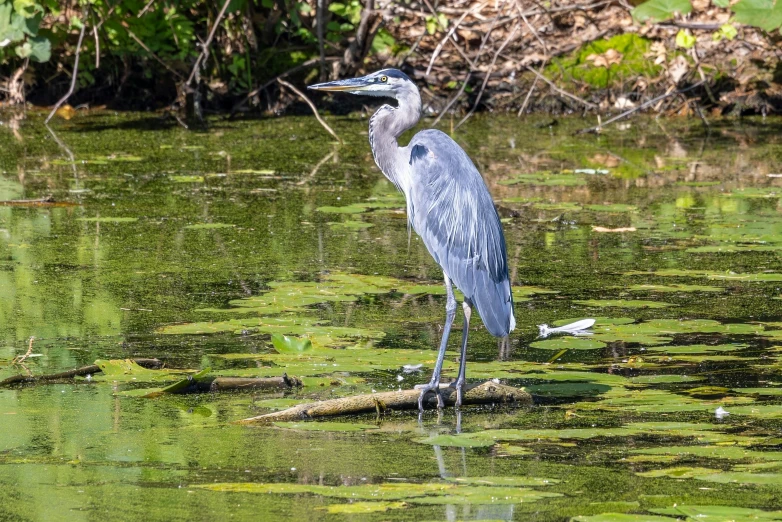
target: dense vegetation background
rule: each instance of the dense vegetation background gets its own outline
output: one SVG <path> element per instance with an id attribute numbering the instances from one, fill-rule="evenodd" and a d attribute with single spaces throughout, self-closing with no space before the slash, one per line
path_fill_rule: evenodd
<path id="1" fill-rule="evenodd" d="M 315 0 L 0 0 L 0 98 L 6 104 L 52 105 L 73 87 L 70 104 L 140 109 L 183 109 L 195 114 L 205 111 L 283 111 L 296 96 L 276 80 L 282 78 L 300 86 L 315 80 L 340 77 L 391 66 L 405 70 L 422 88 L 429 113 L 443 113 L 450 109 L 524 112 L 540 108 L 557 112 L 626 110 L 660 95 L 698 85 L 683 95 L 670 96 L 651 106 L 653 110 L 686 113 L 704 109 L 737 113 L 748 111 L 766 113 L 782 110 L 779 27 L 782 23 L 782 0 L 651 0 L 642 3 L 623 0 Z"/>

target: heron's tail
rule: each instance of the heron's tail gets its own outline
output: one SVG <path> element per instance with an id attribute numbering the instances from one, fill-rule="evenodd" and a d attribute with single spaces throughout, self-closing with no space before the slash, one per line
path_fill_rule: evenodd
<path id="1" fill-rule="evenodd" d="M 515 328 L 516 324 L 514 315 L 513 302 L 510 284 L 507 279 L 499 282 L 494 282 L 486 271 L 477 271 L 475 279 L 475 290 L 471 299 L 482 319 L 484 324 L 489 332 L 496 337 L 505 337 Z"/>

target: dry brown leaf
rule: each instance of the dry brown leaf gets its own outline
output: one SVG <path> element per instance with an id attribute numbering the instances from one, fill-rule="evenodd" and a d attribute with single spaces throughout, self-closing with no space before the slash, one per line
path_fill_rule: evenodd
<path id="1" fill-rule="evenodd" d="M 632 232 L 636 231 L 636 227 L 630 227 L 610 228 L 599 226 L 592 226 L 592 230 L 595 232 L 608 233 L 617 233 Z"/>
<path id="2" fill-rule="evenodd" d="M 670 77 L 672 81 L 676 84 L 686 75 L 689 70 L 689 64 L 687 60 L 683 55 L 679 55 L 670 62 L 668 68 L 668 72 Z"/>
<path id="3" fill-rule="evenodd" d="M 610 49 L 602 54 L 592 54 L 586 57 L 586 61 L 592 61 L 594 66 L 599 67 L 609 67 L 613 64 L 620 64 L 623 58 L 623 54 L 614 49 Z"/>
<path id="4" fill-rule="evenodd" d="M 667 60 L 667 48 L 663 42 L 654 42 L 651 46 L 649 52 L 645 54 L 645 57 L 654 58 L 654 62 L 656 65 L 660 65 L 664 64 Z"/>

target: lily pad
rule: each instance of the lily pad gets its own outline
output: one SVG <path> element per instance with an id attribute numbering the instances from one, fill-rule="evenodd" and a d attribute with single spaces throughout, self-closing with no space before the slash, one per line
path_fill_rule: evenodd
<path id="1" fill-rule="evenodd" d="M 218 223 L 200 223 L 198 224 L 194 224 L 188 225 L 184 227 L 185 229 L 198 230 L 206 230 L 213 229 L 230 228 L 236 226 L 232 224 Z"/>
<path id="2" fill-rule="evenodd" d="M 360 230 L 370 228 L 374 226 L 373 224 L 359 221 L 352 221 L 348 221 L 338 222 L 329 222 L 328 225 L 333 228 L 342 228 L 354 230 Z"/>
<path id="3" fill-rule="evenodd" d="M 540 349 L 557 350 L 569 349 L 580 350 L 587 350 L 604 348 L 606 344 L 600 341 L 584 337 L 564 336 L 529 343 L 531 347 Z"/>
<path id="4" fill-rule="evenodd" d="M 599 205 L 595 204 L 593 205 L 587 205 L 584 207 L 585 209 L 597 212 L 620 213 L 636 212 L 638 209 L 635 205 L 619 204 L 603 204 Z"/>
<path id="5" fill-rule="evenodd" d="M 340 432 L 345 432 L 360 431 L 378 429 L 376 425 L 361 424 L 346 422 L 276 422 L 274 425 L 281 428 L 303 431 L 317 431 Z"/>
<path id="6" fill-rule="evenodd" d="M 666 293 L 671 292 L 721 292 L 725 290 L 724 288 L 720 287 L 697 285 L 675 284 L 667 285 L 641 284 L 639 285 L 633 285 L 626 289 L 631 292 L 642 292 L 646 291 L 651 292 L 662 292 Z"/>
<path id="7" fill-rule="evenodd" d="M 628 308 L 665 308 L 677 305 L 657 301 L 635 300 L 624 300 L 620 299 L 614 300 L 600 300 L 594 299 L 592 300 L 576 300 L 572 303 L 584 306 L 603 308 L 605 307 Z"/>
<path id="8" fill-rule="evenodd" d="M 617 513 L 601 513 L 603 514 L 584 516 L 579 516 L 571 518 L 571 522 L 676 522 L 676 520 L 669 517 L 662 516 L 644 515 Z"/>
<path id="9" fill-rule="evenodd" d="M 383 512 L 393 509 L 400 509 L 408 507 L 408 504 L 404 502 L 352 502 L 345 504 L 332 504 L 323 508 L 318 508 L 326 511 L 330 514 L 352 515 L 353 514 L 363 514 Z"/>
<path id="10" fill-rule="evenodd" d="M 271 337 L 272 343 L 276 351 L 283 354 L 288 353 L 300 353 L 307 352 L 312 350 L 312 342 L 308 339 L 300 339 L 274 333 Z"/>
<path id="11" fill-rule="evenodd" d="M 77 218 L 77 221 L 89 222 L 108 223 L 128 223 L 137 222 L 139 218 L 133 217 L 92 217 L 90 218 Z"/>
<path id="12" fill-rule="evenodd" d="M 678 478 L 680 479 L 698 477 L 711 474 L 720 473 L 722 470 L 697 467 L 675 467 L 673 468 L 666 468 L 644 472 L 637 472 L 636 475 L 647 477 L 663 477 Z"/>
<path id="13" fill-rule="evenodd" d="M 764 511 L 759 509 L 730 506 L 714 505 L 707 506 L 680 504 L 670 508 L 664 508 L 650 509 L 651 512 L 679 517 L 683 516 L 687 517 L 688 522 L 702 521 L 709 522 L 722 522 L 726 521 L 737 522 L 744 522 L 768 520 L 782 520 L 782 511 Z"/>

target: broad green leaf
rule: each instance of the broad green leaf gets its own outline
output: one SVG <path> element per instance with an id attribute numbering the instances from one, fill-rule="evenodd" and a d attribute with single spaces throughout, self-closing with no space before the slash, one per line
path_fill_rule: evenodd
<path id="1" fill-rule="evenodd" d="M 49 39 L 41 36 L 36 36 L 29 39 L 28 42 L 30 46 L 30 54 L 29 56 L 33 61 L 41 63 L 47 62 L 51 56 L 51 43 Z"/>
<path id="2" fill-rule="evenodd" d="M 34 0 L 13 0 L 14 11 L 22 16 L 26 18 L 30 18 L 43 11 L 43 7 Z"/>
<path id="3" fill-rule="evenodd" d="M 9 3 L 0 3 L 0 42 L 5 42 L 5 45 L 13 44 L 24 39 L 26 24 L 26 19 L 20 15 L 12 12 L 12 5 Z"/>
<path id="4" fill-rule="evenodd" d="M 276 351 L 283 354 L 288 353 L 303 353 L 312 350 L 312 344 L 310 340 L 305 338 L 304 339 L 300 339 L 279 334 L 272 334 L 271 340 Z"/>
<path id="5" fill-rule="evenodd" d="M 779 28 L 782 24 L 782 3 L 778 0 L 741 0 L 730 7 L 734 12 L 736 22 L 758 27 L 766 31 L 772 31 Z"/>
<path id="6" fill-rule="evenodd" d="M 632 9 L 632 15 L 635 20 L 642 23 L 646 21 L 655 22 L 660 22 L 668 20 L 672 18 L 678 14 L 683 15 L 690 13 L 692 6 L 689 0 L 649 0 Z"/>

